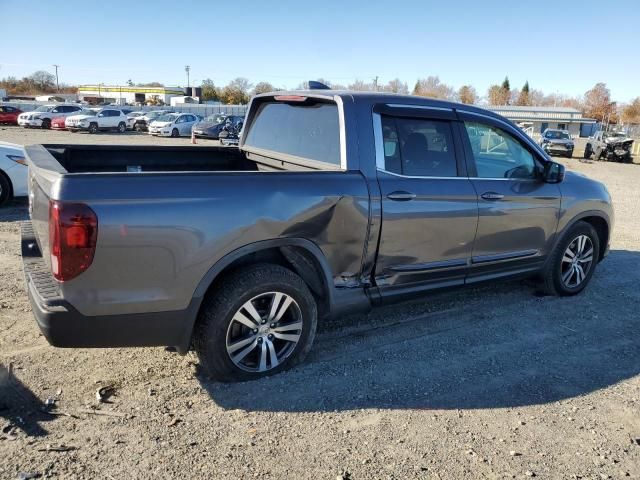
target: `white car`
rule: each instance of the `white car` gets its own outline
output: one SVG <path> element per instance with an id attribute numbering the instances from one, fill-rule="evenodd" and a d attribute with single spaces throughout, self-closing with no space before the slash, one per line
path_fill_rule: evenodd
<path id="1" fill-rule="evenodd" d="M 148 131 L 148 128 L 152 121 L 157 119 L 162 116 L 169 114 L 174 112 L 168 110 L 153 110 L 145 113 L 145 114 L 134 119 L 133 126 L 134 130 L 141 132 L 144 131 Z"/>
<path id="2" fill-rule="evenodd" d="M 128 113 L 127 114 L 127 128 L 133 130 L 136 120 L 142 117 L 147 114 L 147 112 L 141 111 L 133 111 Z"/>
<path id="3" fill-rule="evenodd" d="M 18 117 L 18 125 L 26 128 L 31 127 L 38 127 L 46 129 L 50 128 L 52 119 L 56 117 L 65 117 L 77 114 L 83 110 L 82 106 L 78 105 L 71 105 L 52 104 L 39 107 L 36 110 L 22 113 Z"/>
<path id="4" fill-rule="evenodd" d="M 162 116 L 151 122 L 148 129 L 148 133 L 152 135 L 176 137 L 183 136 L 190 136 L 193 126 L 201 120 L 197 115 L 188 113 L 173 113 Z"/>
<path id="5" fill-rule="evenodd" d="M 103 108 L 96 112 L 92 112 L 79 115 L 75 115 L 67 117 L 65 122 L 65 126 L 69 131 L 74 132 L 81 130 L 85 130 L 92 134 L 102 130 L 116 130 L 121 133 L 125 132 L 129 123 L 126 115 L 120 110 L 109 108 Z"/>
<path id="6" fill-rule="evenodd" d="M 20 145 L 6 142 L 0 142 L 0 207 L 4 205 L 14 197 L 23 196 L 27 196 L 27 177 L 28 169 L 26 164 L 24 148 Z"/>

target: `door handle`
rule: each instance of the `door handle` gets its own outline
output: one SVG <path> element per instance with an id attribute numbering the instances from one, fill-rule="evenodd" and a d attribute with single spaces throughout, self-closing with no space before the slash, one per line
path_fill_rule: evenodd
<path id="1" fill-rule="evenodd" d="M 486 192 L 481 195 L 481 197 L 485 200 L 500 200 L 504 198 L 504 195 L 499 193 L 493 192 Z"/>
<path id="2" fill-rule="evenodd" d="M 405 191 L 395 191 L 389 194 L 388 193 L 387 198 L 394 201 L 409 201 L 415 198 L 416 198 L 416 194 Z"/>

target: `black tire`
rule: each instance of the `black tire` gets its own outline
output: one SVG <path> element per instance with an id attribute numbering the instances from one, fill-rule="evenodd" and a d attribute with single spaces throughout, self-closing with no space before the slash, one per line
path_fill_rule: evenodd
<path id="1" fill-rule="evenodd" d="M 590 144 L 586 144 L 584 153 L 583 157 L 586 159 L 590 159 L 593 153 L 592 149 Z"/>
<path id="2" fill-rule="evenodd" d="M 227 382 L 252 380 L 275 374 L 299 364 L 306 356 L 311 348 L 315 335 L 317 324 L 317 308 L 315 300 L 304 281 L 297 275 L 284 267 L 273 264 L 256 264 L 235 271 L 225 278 L 220 287 L 206 300 L 202 308 L 195 328 L 193 344 L 199 358 L 204 373 L 217 380 Z M 299 339 L 291 351 L 274 367 L 262 372 L 245 370 L 236 365 L 227 351 L 227 336 L 231 330 L 233 318 L 246 303 L 258 296 L 271 292 L 281 292 L 292 298 L 299 308 L 302 324 Z M 260 335 L 253 331 L 254 338 Z"/>
<path id="3" fill-rule="evenodd" d="M 41 128 L 44 129 L 50 129 L 51 127 L 51 120 L 47 118 L 46 118 L 42 120 Z"/>
<path id="4" fill-rule="evenodd" d="M 174 138 L 175 138 L 179 137 L 179 133 L 178 129 L 174 128 L 171 133 L 171 137 Z"/>
<path id="5" fill-rule="evenodd" d="M 117 131 L 120 133 L 125 133 L 126 131 L 126 125 L 124 122 L 120 122 L 117 128 Z"/>
<path id="6" fill-rule="evenodd" d="M 91 134 L 96 134 L 98 131 L 98 124 L 94 122 L 91 122 L 88 128 L 88 132 Z"/>
<path id="7" fill-rule="evenodd" d="M 583 221 L 579 221 L 570 228 L 555 247 L 548 260 L 542 275 L 542 286 L 544 293 L 549 295 L 566 296 L 577 295 L 589 284 L 599 260 L 600 244 L 600 240 L 596 231 L 592 225 Z M 579 237 L 585 235 L 589 238 L 593 250 L 591 262 L 583 280 L 576 286 L 572 287 L 568 286 L 562 279 L 563 267 L 563 258 L 569 246 Z"/>
<path id="8" fill-rule="evenodd" d="M 10 180 L 8 179 L 2 171 L 0 171 L 0 208 L 12 200 L 12 188 Z"/>

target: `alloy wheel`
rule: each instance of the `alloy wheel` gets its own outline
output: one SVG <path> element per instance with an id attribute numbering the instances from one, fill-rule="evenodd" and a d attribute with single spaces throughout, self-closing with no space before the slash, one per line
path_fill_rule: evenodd
<path id="1" fill-rule="evenodd" d="M 282 292 L 268 292 L 256 296 L 244 303 L 233 316 L 227 330 L 226 341 L 226 349 L 230 359 L 240 369 L 250 372 L 263 372 L 271 370 L 284 362 L 295 349 L 301 337 L 303 328 L 303 321 L 301 309 L 295 300 L 290 296 Z"/>
<path id="2" fill-rule="evenodd" d="M 593 257 L 594 251 L 593 244 L 589 236 L 583 234 L 575 238 L 568 246 L 563 255 L 561 265 L 561 275 L 562 281 L 567 288 L 576 288 L 581 285 L 587 276 L 593 263 Z"/>

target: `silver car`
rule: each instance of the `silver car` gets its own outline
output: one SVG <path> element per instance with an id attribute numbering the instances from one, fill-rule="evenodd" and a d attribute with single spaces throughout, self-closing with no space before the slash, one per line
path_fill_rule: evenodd
<path id="1" fill-rule="evenodd" d="M 148 133 L 151 135 L 176 137 L 183 136 L 190 136 L 193 126 L 201 120 L 197 115 L 189 113 L 174 113 L 162 116 L 151 122 L 149 126 Z"/>

